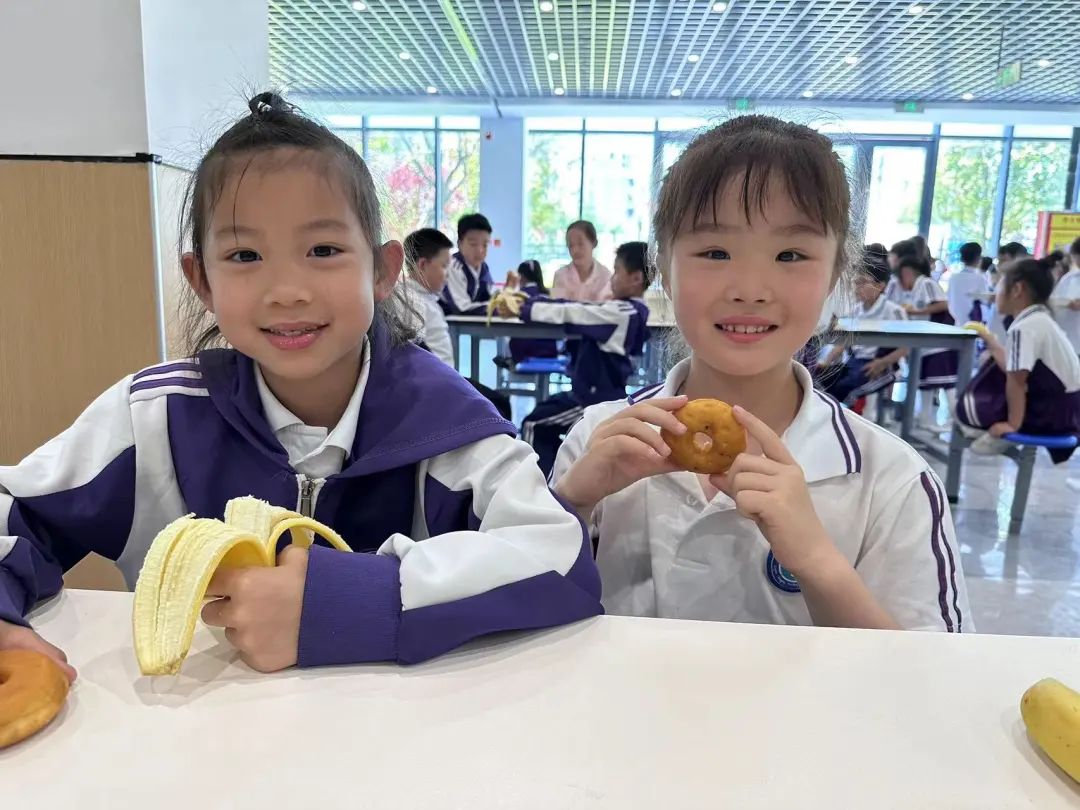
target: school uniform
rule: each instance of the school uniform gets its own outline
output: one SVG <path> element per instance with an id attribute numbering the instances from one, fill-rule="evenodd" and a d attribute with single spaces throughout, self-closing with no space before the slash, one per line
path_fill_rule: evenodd
<path id="1" fill-rule="evenodd" d="M 958 368 L 958 352 L 954 350 L 930 348 L 921 350 L 919 389 L 923 390 L 955 388 Z M 944 291 L 932 278 L 919 276 L 911 290 L 905 290 L 900 285 L 898 295 L 898 303 L 918 309 L 924 309 L 932 303 L 949 300 Z M 950 312 L 946 311 L 929 315 L 908 315 L 911 320 L 928 320 L 953 326 L 955 322 Z"/>
<path id="2" fill-rule="evenodd" d="M 883 294 L 887 300 L 894 303 L 901 304 L 903 289 L 895 272 L 890 277 Z"/>
<path id="3" fill-rule="evenodd" d="M 588 302 L 603 302 L 612 299 L 613 295 L 611 288 L 612 271 L 594 259 L 593 269 L 588 278 L 583 280 L 572 262 L 561 267 L 555 272 L 551 291 L 552 298 Z"/>
<path id="4" fill-rule="evenodd" d="M 452 255 L 447 271 L 446 281 L 440 299 L 440 304 L 446 314 L 468 315 L 473 314 L 484 314 L 494 286 L 488 265 L 485 261 L 478 269 L 469 266 L 459 251 Z"/>
<path id="5" fill-rule="evenodd" d="M 418 344 L 426 349 L 451 368 L 455 368 L 453 349 L 445 315 L 439 302 L 440 296 L 409 276 L 403 281 L 409 300 L 413 302 L 420 319 L 418 326 Z"/>
<path id="6" fill-rule="evenodd" d="M 36 603 L 60 590 L 62 572 L 92 550 L 115 561 L 132 588 L 153 538 L 165 525 L 186 513 L 221 519 L 228 499 L 248 495 L 309 515 L 335 528 L 357 554 L 316 546 L 310 550 L 298 648 L 299 666 L 382 661 L 418 662 L 446 652 L 469 639 L 492 632 L 555 625 L 600 613 L 599 584 L 587 532 L 549 491 L 527 445 L 512 438 L 513 428 L 455 372 L 415 345 L 392 347 L 380 328 L 368 342 L 359 379 L 342 420 L 331 432 L 305 425 L 274 398 L 251 359 L 233 350 L 210 350 L 188 360 L 158 365 L 128 376 L 102 394 L 69 429 L 14 467 L 0 467 L 0 619 L 17 623 Z"/>
<path id="7" fill-rule="evenodd" d="M 1012 320 L 1004 341 L 1006 365 L 1004 372 L 993 358 L 983 364 L 957 403 L 957 417 L 961 424 L 987 431 L 993 424 L 1009 419 L 1006 392 L 1006 372 L 1028 371 L 1025 415 L 1019 432 L 1040 435 L 1080 435 L 1080 362 L 1063 332 L 1046 306 L 1036 305 L 1025 309 Z M 1052 450 L 1050 454 L 1056 464 L 1067 460 L 1074 450 Z"/>
<path id="8" fill-rule="evenodd" d="M 625 396 L 626 382 L 633 370 L 632 357 L 641 355 L 649 336 L 648 324 L 649 310 L 641 298 L 617 299 L 600 304 L 535 298 L 524 302 L 521 314 L 522 321 L 565 325 L 568 335 L 580 335 L 569 372 L 572 384 L 572 392 L 555 395 L 539 404 L 522 422 L 522 436 L 538 453 L 540 469 L 547 473 L 551 469 L 563 435 L 589 405 Z"/>
<path id="9" fill-rule="evenodd" d="M 964 323 L 968 321 L 975 321 L 982 322 L 982 303 L 974 297 L 976 293 L 983 293 L 987 291 L 987 283 L 978 267 L 964 266 L 948 275 L 948 283 L 947 298 L 949 307 L 949 312 L 955 323 Z"/>
<path id="10" fill-rule="evenodd" d="M 842 403 L 850 403 L 886 388 L 895 382 L 897 368 L 895 364 L 883 374 L 870 380 L 865 373 L 866 365 L 878 357 L 882 357 L 894 351 L 894 347 L 860 346 L 856 345 L 849 350 L 848 357 L 838 370 L 825 370 L 822 374 L 821 389 Z M 907 315 L 903 308 L 880 295 L 870 307 L 860 304 L 854 315 L 855 319 L 861 321 L 894 320 L 907 320 Z"/>
<path id="11" fill-rule="evenodd" d="M 1066 335 L 1076 354 L 1080 355 L 1080 311 L 1070 309 L 1067 305 L 1068 301 L 1080 299 L 1080 268 L 1074 267 L 1061 278 L 1055 286 L 1051 296 L 1051 300 L 1055 319 Z"/>
<path id="12" fill-rule="evenodd" d="M 511 338 L 508 343 L 512 361 L 515 365 L 531 358 L 554 358 L 559 356 L 557 341 L 551 339 L 535 338 Z M 547 294 L 541 292 L 539 285 L 535 284 L 526 284 L 519 287 L 519 291 L 531 298 L 535 298 Z"/>
<path id="13" fill-rule="evenodd" d="M 941 483 L 923 459 L 901 439 L 841 407 L 834 399 L 813 389 L 809 373 L 801 365 L 792 364 L 803 393 L 797 416 L 781 438 L 803 470 L 815 511 L 839 551 L 851 563 L 877 601 L 906 629 L 971 632 L 973 627 L 954 529 Z M 797 580 L 779 564 L 755 522 L 739 515 L 732 500 L 721 492 L 706 502 L 698 475 L 687 471 L 645 478 L 602 500 L 591 516 L 606 610 L 614 614 L 810 626 L 812 620 Z M 689 358 L 674 366 L 664 383 L 647 388 L 625 400 L 589 407 L 563 443 L 551 479 L 555 483 L 582 454 L 596 425 L 634 402 L 673 396 L 682 388 L 690 368 Z"/>

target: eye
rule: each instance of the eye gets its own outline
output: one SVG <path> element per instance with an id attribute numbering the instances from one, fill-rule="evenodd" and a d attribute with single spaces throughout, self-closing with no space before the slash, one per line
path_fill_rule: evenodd
<path id="1" fill-rule="evenodd" d="M 776 259 L 778 262 L 785 263 L 799 261 L 807 258 L 805 255 L 797 251 L 791 250 L 787 250 L 778 254 Z"/>
<path id="2" fill-rule="evenodd" d="M 249 263 L 257 261 L 261 258 L 257 252 L 247 249 L 240 249 L 232 252 L 226 257 L 227 261 L 242 263 Z"/>
<path id="3" fill-rule="evenodd" d="M 709 249 L 698 255 L 716 261 L 727 260 L 731 258 L 728 252 L 722 249 Z"/>
<path id="4" fill-rule="evenodd" d="M 334 256 L 342 252 L 339 248 L 329 245 L 316 245 L 311 249 L 310 254 L 311 255 L 322 258 Z"/>

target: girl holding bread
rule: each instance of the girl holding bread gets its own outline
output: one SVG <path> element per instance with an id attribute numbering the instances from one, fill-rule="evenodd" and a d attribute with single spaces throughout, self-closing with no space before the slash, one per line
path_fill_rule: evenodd
<path id="1" fill-rule="evenodd" d="M 840 407 L 836 401 L 814 389 L 808 371 L 791 358 L 812 336 L 829 293 L 853 273 L 848 187 L 843 166 L 827 138 L 806 127 L 763 116 L 743 116 L 700 135 L 668 172 L 660 192 L 654 222 L 659 270 L 690 352 L 661 383 L 621 401 L 590 406 L 565 440 L 551 477 L 556 491 L 588 521 L 596 543 L 606 610 L 619 614 L 714 620 L 960 632 L 973 630 L 955 534 L 941 483 L 925 461 L 899 438 Z"/>

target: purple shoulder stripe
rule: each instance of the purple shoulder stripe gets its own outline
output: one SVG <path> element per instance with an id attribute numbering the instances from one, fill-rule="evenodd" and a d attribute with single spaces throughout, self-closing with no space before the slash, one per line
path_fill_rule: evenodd
<path id="1" fill-rule="evenodd" d="M 182 377 L 168 377 L 159 379 L 149 380 L 134 383 L 130 389 L 130 393 L 134 393 L 145 390 L 170 387 L 181 387 L 195 389 L 206 389 L 206 384 L 201 378 L 197 379 Z"/>
<path id="2" fill-rule="evenodd" d="M 661 382 L 638 390 L 629 395 L 627 399 L 628 403 L 632 404 L 653 397 L 661 391 L 665 383 Z"/>
<path id="3" fill-rule="evenodd" d="M 832 426 L 844 456 L 848 475 L 854 472 L 861 472 L 861 453 L 855 440 L 854 436 L 838 402 L 832 397 L 816 389 L 813 392 L 830 408 Z"/>
<path id="4" fill-rule="evenodd" d="M 198 362 L 188 361 L 182 361 L 166 364 L 162 364 L 144 369 L 134 375 L 133 380 L 138 381 L 147 377 L 178 372 L 198 372 L 201 370 Z"/>
<path id="5" fill-rule="evenodd" d="M 948 632 L 957 632 L 949 606 L 948 594 L 949 584 L 946 572 L 946 560 L 941 548 L 942 528 L 942 513 L 933 484 L 928 473 L 923 472 L 919 478 L 929 500 L 932 518 L 931 535 L 931 549 L 937 565 L 938 591 L 938 603 L 943 621 Z"/>

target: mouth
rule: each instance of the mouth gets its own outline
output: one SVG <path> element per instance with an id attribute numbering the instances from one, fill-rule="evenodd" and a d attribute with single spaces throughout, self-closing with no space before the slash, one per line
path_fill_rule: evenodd
<path id="1" fill-rule="evenodd" d="M 320 324 L 307 322 L 297 323 L 283 323 L 261 328 L 271 344 L 280 349 L 287 350 L 303 349 L 311 345 L 326 328 L 329 324 Z"/>
<path id="2" fill-rule="evenodd" d="M 714 324 L 717 330 L 730 340 L 737 343 L 749 343 L 761 340 L 779 329 L 778 325 L 771 323 L 764 319 L 747 317 L 739 317 L 724 320 Z"/>

